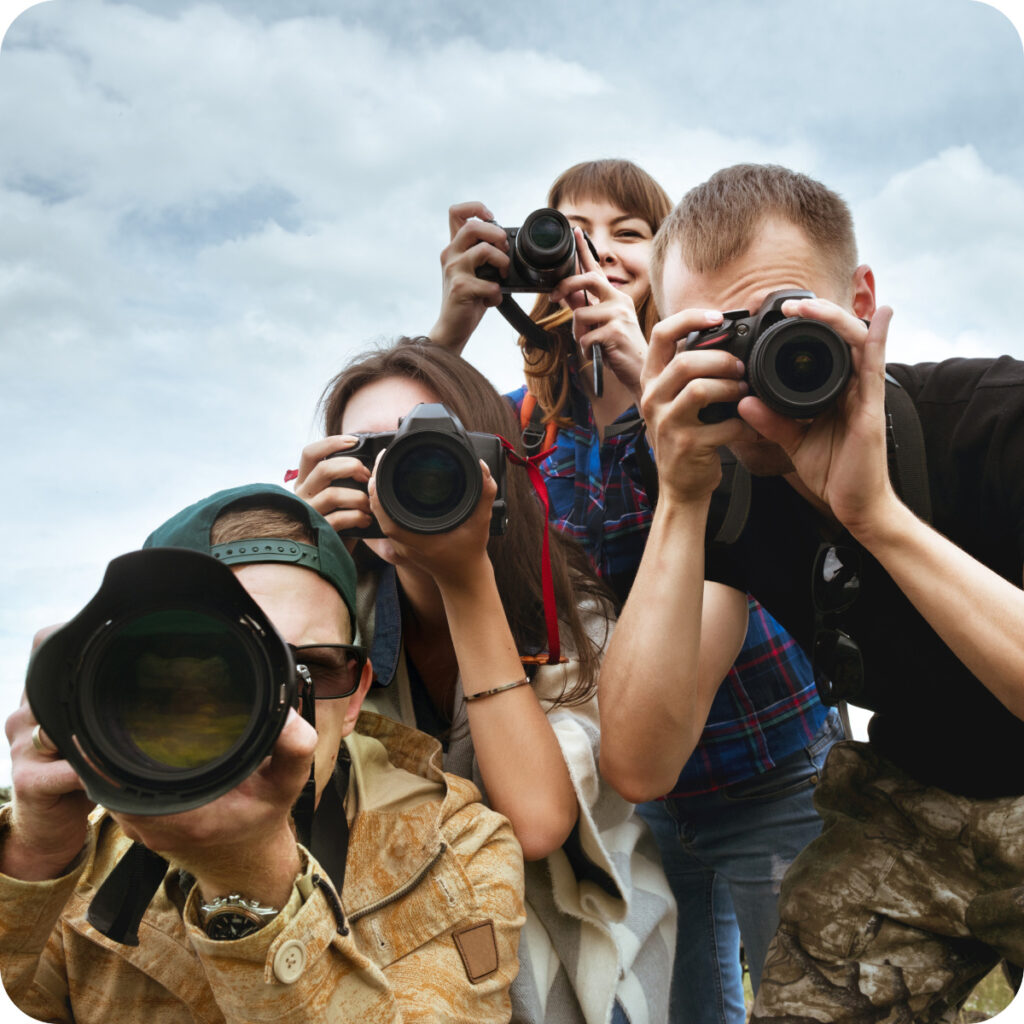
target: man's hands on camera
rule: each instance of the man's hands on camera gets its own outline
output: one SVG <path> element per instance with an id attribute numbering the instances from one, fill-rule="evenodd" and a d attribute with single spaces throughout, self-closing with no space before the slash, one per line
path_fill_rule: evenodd
<path id="1" fill-rule="evenodd" d="M 485 264 L 495 267 L 503 276 L 509 267 L 508 240 L 505 230 L 493 222 L 495 216 L 480 202 L 464 202 L 449 207 L 450 243 L 441 252 L 442 280 L 442 300 L 439 318 L 428 334 L 433 342 L 460 353 L 479 323 L 487 309 L 498 305 L 503 298 L 500 283 L 477 278 L 476 270 Z"/>
<path id="2" fill-rule="evenodd" d="M 817 319 L 831 326 L 850 345 L 853 368 L 849 385 L 836 404 L 812 420 L 797 420 L 774 413 L 758 399 L 750 396 L 739 403 L 739 414 L 766 439 L 779 445 L 788 457 L 804 488 L 830 508 L 833 515 L 855 536 L 865 539 L 872 531 L 890 520 L 893 503 L 899 503 L 888 476 L 885 427 L 885 346 L 892 310 L 888 307 L 878 307 L 869 326 L 853 314 L 826 299 L 789 300 L 782 308 L 785 315 Z"/>
<path id="3" fill-rule="evenodd" d="M 721 402 L 736 402 L 748 393 L 742 362 L 722 350 L 676 351 L 689 332 L 722 322 L 721 312 L 702 310 L 685 310 L 660 322 L 654 329 L 643 368 L 641 408 L 658 467 L 660 504 L 706 502 L 722 477 L 718 447 L 756 438 L 755 430 L 736 417 L 717 423 L 705 423 L 698 417 L 705 406 Z"/>
<path id="4" fill-rule="evenodd" d="M 609 281 L 586 241 L 581 228 L 575 227 L 574 231 L 581 272 L 563 279 L 550 294 L 551 303 L 564 301 L 573 311 L 573 334 L 587 358 L 594 343 L 602 344 L 605 363 L 638 401 L 641 393 L 641 374 L 647 347 L 632 298 Z"/>
<path id="5" fill-rule="evenodd" d="M 288 899 L 301 864 L 290 812 L 310 774 L 318 733 L 292 709 L 272 751 L 260 767 L 234 789 L 202 807 L 178 814 L 149 816 L 114 814 L 126 834 L 194 875 L 204 901 L 235 892 L 273 907 L 281 907 Z"/>
<path id="6" fill-rule="evenodd" d="M 12 770 L 12 806 L 9 832 L 0 849 L 0 871 L 10 877 L 28 881 L 41 881 L 59 877 L 69 869 L 85 846 L 88 829 L 88 816 L 94 805 L 86 795 L 83 784 L 67 760 L 62 758 L 54 745 L 42 730 L 36 733 L 37 742 L 32 739 L 38 724 L 24 696 L 21 705 L 6 720 L 6 735 L 11 748 Z M 56 626 L 37 632 L 33 646 L 37 647 Z"/>
<path id="7" fill-rule="evenodd" d="M 316 731 L 292 710 L 272 752 L 261 767 L 235 789 L 207 805 L 181 814 L 157 816 L 114 815 L 128 835 L 195 875 L 205 899 L 237 891 L 275 907 L 286 901 L 301 864 L 291 823 L 291 809 L 309 775 L 316 744 Z M 38 724 L 25 699 L 5 722 L 12 758 L 12 809 L 9 832 L 0 848 L 0 872 L 23 881 L 42 881 L 58 878 L 69 870 L 86 845 L 89 815 L 95 805 L 87 796 L 81 779 Z M 35 646 L 57 626 L 37 633 Z"/>
<path id="8" fill-rule="evenodd" d="M 342 533 L 369 526 L 372 518 L 368 496 L 365 491 L 354 488 L 332 486 L 333 481 L 339 479 L 352 479 L 363 485 L 368 483 L 371 473 L 369 468 L 359 459 L 341 454 L 331 458 L 336 453 L 341 453 L 357 444 L 357 439 L 350 435 L 334 435 L 311 443 L 303 449 L 297 478 L 294 485 L 295 493 L 323 515 L 335 530 Z"/>

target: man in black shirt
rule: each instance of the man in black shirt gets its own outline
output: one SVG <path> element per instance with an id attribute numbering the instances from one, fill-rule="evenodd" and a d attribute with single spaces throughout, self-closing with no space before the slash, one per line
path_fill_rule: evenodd
<path id="1" fill-rule="evenodd" d="M 651 278 L 663 320 L 653 334 L 645 371 L 644 414 L 657 457 L 661 495 L 644 560 L 602 668 L 602 770 L 618 789 L 634 793 L 659 788 L 689 754 L 716 688 L 742 640 L 747 590 L 814 656 L 821 686 L 830 682 L 873 711 L 869 744 L 841 743 L 829 760 L 816 797 L 825 832 L 793 863 L 780 892 L 781 925 L 767 958 L 754 1020 L 938 1020 L 998 959 L 1024 964 L 1024 650 L 1024 364 L 1006 357 L 888 368 L 913 405 L 921 429 L 932 523 L 917 517 L 889 480 L 884 346 L 892 310 L 876 307 L 872 271 L 858 262 L 852 224 L 844 201 L 815 181 L 782 168 L 744 165 L 723 170 L 685 196 L 656 237 Z M 689 334 L 723 324 L 722 310 L 758 310 L 766 296 L 785 288 L 816 295 L 784 302 L 782 314 L 826 323 L 850 347 L 851 379 L 835 403 L 809 420 L 781 414 L 750 393 L 745 363 L 721 348 L 683 348 Z M 732 545 L 703 545 L 707 509 L 721 474 L 718 447 L 726 444 L 753 475 L 747 523 Z M 707 405 L 738 402 L 738 415 L 705 423 Z M 891 432 L 904 454 L 916 444 L 896 416 Z"/>

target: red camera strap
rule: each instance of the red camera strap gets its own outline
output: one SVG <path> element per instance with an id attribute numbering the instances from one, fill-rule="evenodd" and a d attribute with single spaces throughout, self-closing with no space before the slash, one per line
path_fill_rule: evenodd
<path id="1" fill-rule="evenodd" d="M 509 461 L 526 468 L 530 481 L 542 505 L 545 525 L 542 543 L 542 587 L 548 642 L 548 652 L 535 657 L 523 658 L 524 662 L 543 664 L 556 664 L 562 661 L 560 646 L 557 611 L 550 557 L 548 520 L 549 498 L 545 482 L 538 464 L 553 453 L 553 447 L 524 458 L 517 453 L 511 443 L 497 434 L 499 441 L 505 450 Z"/>

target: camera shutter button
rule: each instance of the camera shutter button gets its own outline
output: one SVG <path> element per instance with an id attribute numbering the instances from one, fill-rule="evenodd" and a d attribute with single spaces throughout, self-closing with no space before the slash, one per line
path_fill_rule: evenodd
<path id="1" fill-rule="evenodd" d="M 284 984 L 293 984 L 301 975 L 307 962 L 307 954 L 304 944 L 296 940 L 289 940 L 282 944 L 274 956 L 273 965 L 273 971 L 276 978 Z"/>

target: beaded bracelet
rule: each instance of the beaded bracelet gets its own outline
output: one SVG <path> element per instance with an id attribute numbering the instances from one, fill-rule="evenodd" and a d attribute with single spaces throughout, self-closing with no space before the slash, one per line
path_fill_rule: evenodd
<path id="1" fill-rule="evenodd" d="M 478 693 L 472 695 L 464 694 L 464 699 L 467 703 L 485 698 L 513 689 L 529 685 L 528 679 L 524 676 L 522 679 Z"/>

